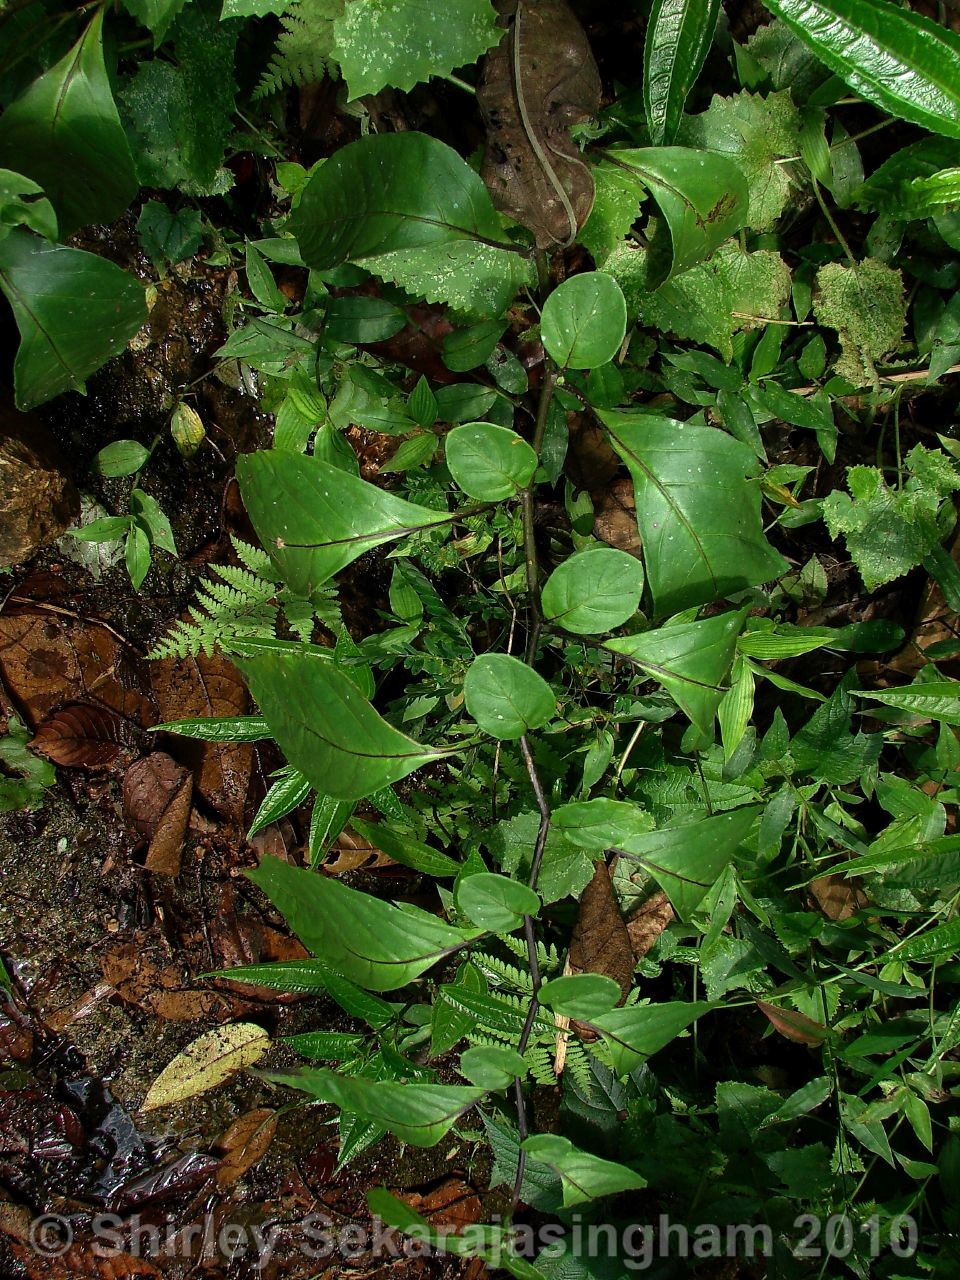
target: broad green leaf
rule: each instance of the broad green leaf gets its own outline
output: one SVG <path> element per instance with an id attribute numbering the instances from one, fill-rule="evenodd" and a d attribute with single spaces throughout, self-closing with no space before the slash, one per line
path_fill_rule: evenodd
<path id="1" fill-rule="evenodd" d="M 705 148 L 710 153 L 725 157 L 738 168 L 747 184 L 750 199 L 745 224 L 757 231 L 771 230 L 799 184 L 798 166 L 789 162 L 799 154 L 801 117 L 789 91 L 764 96 L 747 92 L 723 97 L 715 96 L 706 112 L 684 118 L 679 130 L 679 140 L 688 145 Z"/>
<path id="2" fill-rule="evenodd" d="M 464 1086 L 398 1083 L 394 1081 L 342 1076 L 328 1070 L 316 1068 L 289 1074 L 270 1073 L 267 1079 L 308 1092 L 320 1100 L 334 1104 L 349 1112 L 381 1126 L 412 1146 L 427 1147 L 438 1143 L 460 1117 L 486 1095 L 486 1090 Z"/>
<path id="3" fill-rule="evenodd" d="M 151 1085 L 141 1105 L 142 1112 L 181 1102 L 222 1083 L 238 1070 L 253 1065 L 267 1052 L 272 1042 L 268 1032 L 254 1023 L 234 1023 L 202 1034 L 174 1058 Z"/>
<path id="4" fill-rule="evenodd" d="M 625 1075 L 668 1044 L 694 1021 L 715 1006 L 709 1002 L 673 1002 L 617 1009 L 591 1021 L 591 1025 L 601 1032 L 611 1056 L 617 1075 Z"/>
<path id="5" fill-rule="evenodd" d="M 137 523 L 146 529 L 151 544 L 174 555 L 178 554 L 169 518 L 162 509 L 156 499 L 139 488 L 135 488 L 130 494 L 130 510 Z"/>
<path id="6" fill-rule="evenodd" d="M 221 12 L 221 20 L 254 16 L 259 17 L 271 14 L 279 15 L 291 6 L 294 0 L 224 0 Z M 170 3 L 172 0 L 159 0 L 160 3 Z M 134 0 L 135 4 L 141 0 Z"/>
<path id="7" fill-rule="evenodd" d="M 873 691 L 854 691 L 855 696 L 869 699 L 897 709 L 960 728 L 960 681 L 939 680 L 918 683 L 893 689 Z"/>
<path id="8" fill-rule="evenodd" d="M 444 364 L 453 372 L 466 372 L 483 364 L 493 353 L 506 328 L 506 322 L 502 319 L 496 319 L 450 332 L 444 340 L 442 354 Z"/>
<path id="9" fill-rule="evenodd" d="M 637 804 L 599 797 L 585 802 L 565 804 L 554 810 L 551 816 L 551 829 L 561 832 L 570 843 L 594 853 L 601 853 L 608 849 L 620 846 L 632 837 L 651 830 L 655 824 L 653 818 Z"/>
<path id="10" fill-rule="evenodd" d="M 902 273 L 873 258 L 865 258 L 853 267 L 838 263 L 828 263 L 817 271 L 814 311 L 818 323 L 837 330 L 843 352 L 835 365 L 836 372 L 854 386 L 872 385 L 876 379 L 875 362 L 898 349 L 906 321 L 906 301 Z"/>
<path id="11" fill-rule="evenodd" d="M 332 337 L 347 343 L 375 343 L 388 339 L 405 328 L 407 321 L 406 313 L 386 299 L 362 295 L 333 297 L 328 304 L 325 320 L 325 330 Z"/>
<path id="12" fill-rule="evenodd" d="M 482 872 L 463 877 L 457 884 L 454 897 L 458 910 L 480 927 L 495 932 L 509 932 L 521 926 L 525 915 L 537 916 L 541 905 L 539 897 L 532 889 L 507 877 L 491 873 Z"/>
<path id="13" fill-rule="evenodd" d="M 621 851 L 639 860 L 666 893 L 680 918 L 687 921 L 700 904 L 753 826 L 761 811 L 758 806 L 747 806 L 700 818 L 694 823 L 673 825 L 631 837 L 622 843 Z"/>
<path id="14" fill-rule="evenodd" d="M 556 714 L 556 700 L 550 687 L 540 675 L 520 660 L 509 655 L 488 653 L 476 658 L 467 672 L 464 684 L 464 692 L 467 710 L 483 731 L 500 740 L 518 739 L 527 732 L 548 722 Z"/>
<path id="15" fill-rule="evenodd" d="M 570 1140 L 557 1134 L 543 1134 L 533 1135 L 522 1143 L 522 1147 L 533 1159 L 555 1170 L 562 1180 L 564 1208 L 569 1208 L 596 1198 L 646 1187 L 646 1179 L 624 1165 L 603 1159 L 578 1149 Z"/>
<path id="16" fill-rule="evenodd" d="M 92 222 L 112 222 L 131 202 L 138 187 L 128 144 L 113 97 L 104 60 L 102 30 L 104 9 L 98 8 L 80 39 L 66 55 L 38 79 L 6 109 L 0 121 L 0 164 L 8 165 L 39 183 L 57 212 L 61 237 Z"/>
<path id="17" fill-rule="evenodd" d="M 749 189 L 737 165 L 725 156 L 685 147 L 633 148 L 617 147 L 606 152 L 607 159 L 619 165 L 653 196 L 663 216 L 654 234 L 644 266 L 646 288 L 652 290 L 671 277 L 680 274 L 704 259 L 746 223 Z"/>
<path id="18" fill-rule="evenodd" d="M 507 1087 L 518 1077 L 523 1078 L 527 1073 L 527 1065 L 523 1058 L 515 1049 L 504 1046 L 481 1046 L 466 1050 L 460 1057 L 459 1072 L 473 1084 L 488 1090 L 499 1090 Z"/>
<path id="19" fill-rule="evenodd" d="M 245 269 L 248 286 L 255 300 L 271 313 L 282 314 L 287 304 L 288 300 L 279 288 L 273 274 L 262 254 L 248 240 L 245 251 Z"/>
<path id="20" fill-rule="evenodd" d="M 57 218 L 50 201 L 43 196 L 43 189 L 39 184 L 21 174 L 8 169 L 0 169 L 0 240 L 5 237 L 11 227 L 22 225 L 52 241 L 57 240 Z"/>
<path id="21" fill-rule="evenodd" d="M 859 209 L 876 211 L 894 220 L 903 221 L 927 217 L 944 211 L 944 207 L 960 202 L 960 146 L 957 141 L 940 137 L 926 137 L 897 151 L 879 166 L 853 194 L 853 202 Z"/>
<path id="22" fill-rule="evenodd" d="M 358 986 L 370 991 L 391 991 L 402 987 L 477 934 L 449 926 L 427 911 L 411 906 L 402 908 L 344 885 L 341 881 L 267 856 L 258 867 L 246 873 L 285 917 L 291 929 L 322 963 Z"/>
<path id="23" fill-rule="evenodd" d="M 926 17 L 883 0 L 763 0 L 767 7 L 816 53 L 817 57 L 861 96 L 889 114 L 951 137 L 960 137 L 960 37 Z"/>
<path id="24" fill-rule="evenodd" d="M 490 0 L 446 0 L 443 5 L 425 7 L 419 0 L 351 0 L 335 23 L 335 55 L 352 99 L 375 93 L 388 86 L 406 91 L 433 76 L 445 76 L 459 67 L 474 63 L 504 36 Z"/>
<path id="25" fill-rule="evenodd" d="M 354 818 L 351 822 L 352 829 L 362 838 L 401 865 L 409 867 L 423 874 L 438 878 L 457 876 L 463 869 L 463 864 L 445 854 L 392 829 L 385 823 L 370 823 Z"/>
<path id="26" fill-rule="evenodd" d="M 123 0 L 124 8 L 154 35 L 154 49 L 161 43 L 171 23 L 189 0 Z M 239 16 L 226 12 L 227 8 L 231 3 L 235 4 L 238 0 L 224 0 L 224 10 L 223 17 Z"/>
<path id="27" fill-rule="evenodd" d="M 687 97 L 699 74 L 714 38 L 721 0 L 655 0 L 647 21 L 644 48 L 643 87 L 645 115 L 651 142 L 656 146 L 669 145 L 674 142 Z"/>
<path id="28" fill-rule="evenodd" d="M 608 1013 L 619 1003 L 621 996 L 619 984 L 612 978 L 599 974 L 582 973 L 562 976 L 548 981 L 541 986 L 539 996 L 541 1003 L 558 1013 L 571 1018 L 589 1020 Z"/>
<path id="29" fill-rule="evenodd" d="M 273 734 L 290 763 L 301 772 L 320 793 L 342 800 L 360 799 L 404 777 L 425 764 L 442 758 L 445 753 L 412 740 L 384 721 L 344 672 L 327 662 L 306 663 L 298 653 L 278 652 L 242 658 L 240 664 L 255 698 Z"/>
<path id="30" fill-rule="evenodd" d="M 537 454 L 513 429 L 484 422 L 476 422 L 455 427 L 445 438 L 446 462 L 455 482 L 467 495 L 480 501 L 495 502 L 514 496 L 531 482 L 537 467 Z"/>
<path id="31" fill-rule="evenodd" d="M 662 616 L 708 602 L 780 576 L 788 565 L 764 538 L 760 514 L 759 465 L 751 449 L 719 429 L 686 425 L 654 415 L 600 411 L 599 415 L 632 475 L 646 572 L 656 614 Z"/>
<path id="32" fill-rule="evenodd" d="M 610 631 L 628 621 L 638 610 L 644 583 L 643 565 L 637 558 L 614 548 L 601 547 L 575 553 L 560 564 L 549 577 L 542 590 L 542 608 L 544 617 L 568 631 L 578 634 L 593 635 Z"/>
<path id="33" fill-rule="evenodd" d="M 244 503 L 259 537 L 294 594 L 307 598 L 323 583 L 368 550 L 418 529 L 448 522 L 447 514 L 411 504 L 324 461 L 289 452 L 272 450 L 243 455 L 237 462 L 237 474 Z"/>
<path id="34" fill-rule="evenodd" d="M 461 309 L 496 315 L 510 302 L 519 280 L 528 277 L 529 266 L 505 245 L 501 220 L 481 179 L 454 150 L 434 138 L 416 132 L 370 135 L 337 151 L 309 180 L 288 225 L 297 238 L 305 263 L 321 271 L 354 260 L 430 300 L 448 300 Z"/>
<path id="35" fill-rule="evenodd" d="M 115 264 L 88 252 L 49 243 L 18 227 L 0 242 L 0 286 L 10 302 L 22 338 L 14 365 L 17 407 L 25 411 L 69 390 L 85 392 L 85 380 L 109 359 L 120 353 L 147 318 L 143 286 Z"/>
<path id="36" fill-rule="evenodd" d="M 680 708 L 703 734 L 712 735 L 714 718 L 725 691 L 724 681 L 735 657 L 737 639 L 747 613 L 743 609 L 688 623 L 668 625 L 653 631 L 606 641 L 604 647 L 624 655 L 661 683 Z"/>
<path id="37" fill-rule="evenodd" d="M 620 350 L 626 331 L 627 316 L 626 305 L 621 289 L 612 277 L 599 270 L 573 276 L 562 283 L 549 294 L 544 305 L 541 320 L 542 339 L 547 352 L 561 368 L 590 369 L 612 360 Z"/>

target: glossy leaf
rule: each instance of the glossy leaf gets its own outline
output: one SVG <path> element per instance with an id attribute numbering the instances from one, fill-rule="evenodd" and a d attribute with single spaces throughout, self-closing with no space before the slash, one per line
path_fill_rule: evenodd
<path id="1" fill-rule="evenodd" d="M 39 183 L 57 212 L 61 237 L 92 222 L 112 222 L 132 201 L 138 186 L 126 135 L 121 124 L 104 61 L 102 32 L 104 9 L 98 8 L 80 39 L 64 57 L 41 76 L 6 109 L 0 121 L 0 163 L 22 172 Z"/>
<path id="2" fill-rule="evenodd" d="M 279 652 L 243 658 L 240 664 L 255 698 L 273 734 L 290 763 L 302 773 L 317 791 L 341 800 L 357 800 L 404 777 L 420 766 L 443 757 L 443 752 L 413 741 L 384 721 L 345 673 L 328 662 L 304 662 L 297 653 Z"/>
<path id="3" fill-rule="evenodd" d="M 467 673 L 463 688 L 467 709 L 483 731 L 500 740 L 513 740 L 549 721 L 556 713 L 556 701 L 550 687 L 542 677 L 518 659 L 508 655 L 489 653 L 476 658 Z"/>
<path id="4" fill-rule="evenodd" d="M 388 991 L 401 988 L 478 933 L 451 927 L 427 911 L 414 907 L 401 908 L 344 885 L 341 881 L 268 857 L 259 866 L 247 873 L 277 908 L 303 943 L 323 964 L 368 991 Z"/>
<path id="5" fill-rule="evenodd" d="M 232 717 L 199 717 L 167 722 L 151 727 L 151 732 L 163 732 L 176 733 L 203 741 L 218 743 L 229 742 L 248 742 L 261 741 L 271 736 L 271 730 L 263 716 L 244 716 Z"/>
<path id="6" fill-rule="evenodd" d="M 0 286 L 11 304 L 22 339 L 14 365 L 17 407 L 25 411 L 69 390 L 85 392 L 85 380 L 113 356 L 119 354 L 147 318 L 143 287 L 122 269 L 95 254 L 47 242 L 18 227 L 0 242 Z"/>
<path id="7" fill-rule="evenodd" d="M 657 615 L 663 616 L 722 597 L 772 579 L 787 571 L 787 563 L 768 543 L 763 533 L 760 510 L 759 465 L 751 449 L 722 431 L 706 427 L 688 426 L 658 416 L 600 411 L 600 416 L 633 478 L 647 579 Z"/>
<path id="8" fill-rule="evenodd" d="M 11 227 L 22 225 L 52 241 L 57 239 L 57 218 L 50 201 L 43 196 L 43 189 L 39 184 L 21 174 L 8 169 L 0 169 L 0 240 L 7 235 Z"/>
<path id="9" fill-rule="evenodd" d="M 439 1142 L 460 1117 L 484 1097 L 487 1090 L 465 1086 L 399 1083 L 393 1081 L 344 1076 L 322 1069 L 307 1069 L 295 1074 L 271 1073 L 268 1078 L 276 1083 L 287 1084 L 379 1125 L 393 1133 L 402 1141 L 418 1147 L 432 1146 Z"/>
<path id="10" fill-rule="evenodd" d="M 150 456 L 150 451 L 136 440 L 117 440 L 106 446 L 97 453 L 93 460 L 93 467 L 101 475 L 107 477 L 118 477 L 132 474 L 141 469 Z"/>
<path id="11" fill-rule="evenodd" d="M 671 1002 L 617 1009 L 591 1021 L 591 1025 L 600 1031 L 610 1053 L 616 1074 L 625 1075 L 668 1044 L 694 1021 L 714 1006 L 708 1002 Z"/>
<path id="12" fill-rule="evenodd" d="M 735 656 L 737 638 L 745 620 L 745 611 L 724 614 L 690 623 L 668 625 L 654 631 L 607 641 L 605 647 L 627 657 L 661 683 L 680 708 L 704 734 L 711 735 L 716 712 L 725 691 L 724 683 Z"/>
<path id="13" fill-rule="evenodd" d="M 326 990 L 329 968 L 320 961 L 307 959 L 291 961 L 277 961 L 212 971 L 202 976 L 221 978 L 232 982 L 245 983 L 285 992 L 318 992 Z"/>
<path id="14" fill-rule="evenodd" d="M 552 979 L 542 985 L 539 995 L 541 1002 L 558 1013 L 576 1019 L 590 1019 L 601 1016 L 610 1011 L 619 1003 L 621 996 L 619 984 L 611 978 L 600 974 L 581 973 L 567 975 Z"/>
<path id="15" fill-rule="evenodd" d="M 617 281 L 603 272 L 596 271 L 576 275 L 563 282 L 549 294 L 543 308 L 541 323 L 542 340 L 548 353 L 561 368 L 590 369 L 608 362 L 618 353 L 626 332 L 627 314 L 625 301 Z"/>
<path id="16" fill-rule="evenodd" d="M 537 466 L 537 456 L 533 449 L 512 429 L 482 422 L 455 427 L 446 437 L 445 446 L 447 465 L 456 483 L 468 496 L 483 501 L 497 502 L 513 496 L 531 482 Z"/>
<path id="17" fill-rule="evenodd" d="M 310 783 L 298 770 L 289 768 L 284 770 L 270 788 L 260 805 L 247 835 L 248 842 L 261 830 L 290 813 L 308 798 L 312 790 Z"/>
<path id="18" fill-rule="evenodd" d="M 480 927 L 495 932 L 509 932 L 521 926 L 525 915 L 535 916 L 539 912 L 540 900 L 537 894 L 526 886 L 507 877 L 491 873 L 482 872 L 462 877 L 456 888 L 455 899 L 458 910 Z"/>
<path id="19" fill-rule="evenodd" d="M 622 852 L 639 860 L 667 894 L 681 920 L 689 919 L 753 826 L 760 812 L 758 806 L 746 806 L 701 818 L 694 823 L 672 825 L 628 838 L 620 846 Z"/>
<path id="20" fill-rule="evenodd" d="M 791 31 L 811 48 L 820 60 L 862 97 L 892 115 L 951 137 L 960 137 L 960 37 L 928 18 L 885 0 L 763 0 L 769 10 L 784 21 Z"/>
<path id="21" fill-rule="evenodd" d="M 447 522 L 447 514 L 411 504 L 328 463 L 291 452 L 271 450 L 245 455 L 237 461 L 237 474 L 244 502 L 258 535 L 295 595 L 308 597 L 327 580 L 365 552 L 420 528 Z"/>
<path id="22" fill-rule="evenodd" d="M 467 960 L 461 966 L 453 982 L 439 988 L 440 994 L 433 1004 L 431 1019 L 431 1053 L 435 1058 L 451 1049 L 475 1026 L 476 1018 L 472 1011 L 463 1011 L 442 998 L 442 992 L 448 990 L 454 993 L 465 991 L 474 995 L 483 993 L 486 989 L 485 980 L 475 965 Z"/>
<path id="23" fill-rule="evenodd" d="M 908 713 L 960 728 L 960 681 L 939 680 L 919 682 L 897 688 L 873 691 L 853 691 L 855 696 L 865 698 Z"/>
<path id="24" fill-rule="evenodd" d="M 371 823 L 354 818 L 350 826 L 362 838 L 400 864 L 423 874 L 438 878 L 458 875 L 463 869 L 463 864 L 441 852 L 393 829 L 385 823 Z"/>
<path id="25" fill-rule="evenodd" d="M 532 1136 L 522 1143 L 522 1149 L 535 1160 L 555 1170 L 562 1182 L 564 1207 L 569 1208 L 592 1200 L 599 1197 L 642 1188 L 647 1185 L 646 1179 L 624 1165 L 603 1159 L 579 1149 L 568 1139 L 557 1134 L 545 1133 Z"/>
<path id="26" fill-rule="evenodd" d="M 644 47 L 643 90 L 645 114 L 651 142 L 656 146 L 673 144 L 687 97 L 699 74 L 714 37 L 720 9 L 720 0 L 655 0 L 647 22 Z"/>
<path id="27" fill-rule="evenodd" d="M 643 566 L 637 558 L 614 548 L 600 547 L 575 553 L 562 562 L 549 577 L 542 590 L 542 609 L 545 618 L 576 634 L 594 635 L 610 631 L 626 622 L 638 609 L 644 582 Z"/>

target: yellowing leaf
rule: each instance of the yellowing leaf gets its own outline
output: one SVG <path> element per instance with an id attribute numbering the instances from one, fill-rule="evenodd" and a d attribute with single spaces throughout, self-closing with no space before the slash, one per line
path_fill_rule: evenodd
<path id="1" fill-rule="evenodd" d="M 174 1104 L 216 1087 L 237 1071 L 254 1064 L 264 1055 L 272 1043 L 269 1033 L 254 1023 L 236 1023 L 206 1032 L 191 1043 L 167 1065 L 151 1086 L 140 1109 L 147 1111 Z"/>

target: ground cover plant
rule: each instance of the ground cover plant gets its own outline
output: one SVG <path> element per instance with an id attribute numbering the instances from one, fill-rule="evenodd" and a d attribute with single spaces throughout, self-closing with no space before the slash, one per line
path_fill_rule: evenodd
<path id="1" fill-rule="evenodd" d="M 138 334 L 165 276 L 198 252 L 239 274 L 215 368 L 233 371 L 275 421 L 270 446 L 240 455 L 235 473 L 252 532 L 206 572 L 189 613 L 155 638 L 153 657 L 190 662 L 221 653 L 237 664 L 256 706 L 249 714 L 182 716 L 154 727 L 176 741 L 278 744 L 279 765 L 246 836 L 304 814 L 303 858 L 264 856 L 247 873 L 310 956 L 216 969 L 211 978 L 331 1000 L 338 1021 L 274 1038 L 255 1020 L 205 1030 L 158 1076 L 142 1105 L 159 1112 L 252 1068 L 295 1108 L 322 1103 L 338 1130 L 338 1171 L 385 1143 L 484 1149 L 498 1213 L 473 1234 L 439 1230 L 387 1186 L 369 1189 L 369 1209 L 408 1236 L 525 1279 L 677 1274 L 742 1255 L 742 1275 L 951 1275 L 957 1230 L 960 838 L 955 830 L 959 721 L 953 495 L 960 485 L 953 376 L 960 361 L 960 39 L 946 22 L 885 0 L 773 0 L 745 34 L 715 0 L 662 0 L 623 15 L 559 0 L 462 0 L 430 11 L 407 0 L 127 0 L 123 8 L 8 5 L 1 148 L 0 280 L 21 335 L 13 373 L 23 411 L 79 387 Z M 178 546 L 163 506 L 148 492 L 152 446 L 123 438 L 97 452 L 100 476 L 135 479 L 74 535 L 91 542 L 122 538 L 133 584 Z M 393 901 L 322 870 L 323 859 L 346 830 L 410 872 L 410 892 Z M 349 125 L 311 165 L 291 146 L 287 93 L 321 79 Z M 70 235 L 130 209 L 157 280 L 150 288 Z M 48 782 L 15 723 L 1 795 L 38 803 Z M 209 446 L 188 384 L 165 407 L 183 456 Z M 235 190 L 237 153 L 257 157 L 269 194 L 252 216 Z M 682 1232 L 662 1246 L 629 1231 L 663 1214 Z M 573 1224 L 613 1226 L 604 1250 L 583 1250 Z M 610 49 L 634 31 L 643 67 Z M 522 1229 L 566 1227 L 536 1249 Z"/>

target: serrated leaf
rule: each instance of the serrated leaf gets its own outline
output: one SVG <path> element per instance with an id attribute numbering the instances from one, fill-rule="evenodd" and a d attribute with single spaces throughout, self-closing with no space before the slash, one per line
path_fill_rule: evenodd
<path id="1" fill-rule="evenodd" d="M 394 830 L 385 823 L 370 823 L 354 818 L 350 824 L 360 837 L 398 863 L 426 875 L 437 878 L 455 876 L 463 870 L 463 864 L 443 853 Z"/>
<path id="2" fill-rule="evenodd" d="M 720 9 L 720 0 L 655 0 L 647 22 L 644 47 L 643 88 L 645 113 L 651 141 L 655 146 L 674 143 L 686 99 L 697 78 L 713 41 Z"/>
<path id="3" fill-rule="evenodd" d="M 123 0 L 124 7 L 144 26 L 153 34 L 154 49 L 161 43 L 172 22 L 188 0 Z M 224 0 L 224 9 L 231 3 L 236 3 L 236 0 Z M 224 13 L 224 16 L 234 16 Z"/>
<path id="4" fill-rule="evenodd" d="M 308 780 L 295 769 L 288 769 L 271 786 L 259 807 L 247 835 L 248 842 L 261 830 L 290 813 L 308 798 L 312 788 Z"/>
<path id="5" fill-rule="evenodd" d="M 142 1112 L 181 1102 L 222 1083 L 238 1070 L 248 1067 L 259 1061 L 271 1046 L 271 1038 L 263 1028 L 253 1023 L 235 1023 L 203 1033 L 174 1058 L 151 1085 L 141 1106 Z"/>
<path id="6" fill-rule="evenodd" d="M 871 691 L 854 691 L 855 696 L 869 699 L 891 707 L 960 728 L 960 681 L 938 680 L 922 682 L 894 689 Z"/>
<path id="7" fill-rule="evenodd" d="M 387 991 L 400 989 L 451 952 L 478 935 L 478 931 L 453 928 L 425 910 L 409 906 L 404 909 L 347 886 L 332 878 L 267 857 L 259 867 L 246 873 L 271 900 L 303 943 L 324 965 L 368 991 Z"/>
<path id="8" fill-rule="evenodd" d="M 187 718 L 151 726 L 151 732 L 165 732 L 181 734 L 198 740 L 218 743 L 229 742 L 247 742 L 260 741 L 271 737 L 271 732 L 266 720 L 261 716 L 246 715 L 233 717 L 209 717 Z"/>
<path id="9" fill-rule="evenodd" d="M 853 267 L 838 263 L 829 263 L 817 271 L 814 311 L 818 323 L 837 330 L 843 351 L 835 366 L 837 373 L 855 386 L 872 384 L 876 376 L 874 363 L 899 347 L 906 319 L 906 302 L 902 273 L 872 258 L 866 258 Z"/>
<path id="10" fill-rule="evenodd" d="M 469 669 L 463 685 L 467 709 L 483 731 L 500 740 L 513 740 L 548 722 L 556 714 L 556 702 L 553 692 L 543 677 L 517 658 L 504 654 L 487 653 L 476 658 Z"/>
<path id="11" fill-rule="evenodd" d="M 632 476 L 647 579 L 657 615 L 662 616 L 717 599 L 779 576 L 788 566 L 764 538 L 760 514 L 759 465 L 751 449 L 720 430 L 683 424 L 654 415 L 600 411 L 599 415 Z"/>
<path id="12" fill-rule="evenodd" d="M 560 564 L 544 584 L 541 603 L 544 617 L 568 631 L 578 634 L 595 635 L 612 630 L 629 620 L 638 609 L 644 582 L 643 566 L 637 558 L 617 549 L 600 547 L 575 553 Z"/>

